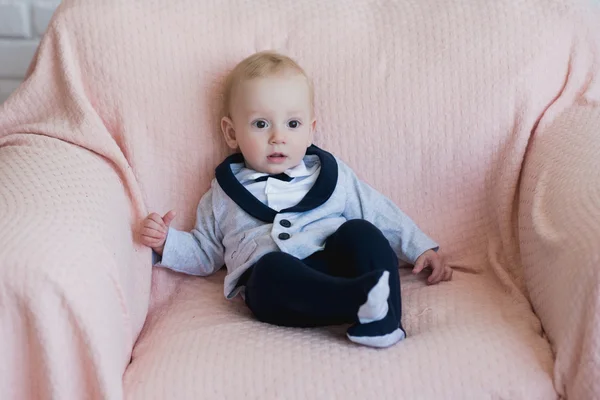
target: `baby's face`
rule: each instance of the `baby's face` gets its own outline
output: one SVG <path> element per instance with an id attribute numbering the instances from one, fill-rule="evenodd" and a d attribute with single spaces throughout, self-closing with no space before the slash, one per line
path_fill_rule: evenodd
<path id="1" fill-rule="evenodd" d="M 304 76 L 296 73 L 287 73 L 276 76 L 242 81 L 233 93 L 232 103 L 231 120 L 222 124 L 223 131 L 230 147 L 238 147 L 243 154 L 248 167 L 261 172 L 272 174 L 280 173 L 299 164 L 305 154 L 307 148 L 311 145 L 316 121 L 313 116 L 309 86 Z"/>

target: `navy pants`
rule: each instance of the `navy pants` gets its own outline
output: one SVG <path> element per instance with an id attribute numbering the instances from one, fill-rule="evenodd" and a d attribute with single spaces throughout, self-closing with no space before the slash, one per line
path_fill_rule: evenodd
<path id="1" fill-rule="evenodd" d="M 273 252 L 265 255 L 242 276 L 240 283 L 246 286 L 244 299 L 256 318 L 264 322 L 284 326 L 307 327 L 352 323 L 358 322 L 357 312 L 360 306 L 366 302 L 368 293 L 384 269 L 390 272 L 390 295 L 387 304 L 397 317 L 400 327 L 401 309 L 401 299 L 397 257 L 386 238 L 377 227 L 365 220 L 350 220 L 345 223 L 332 235 L 327 239 L 324 250 L 316 253 L 305 259 L 301 260 L 283 252 Z"/>

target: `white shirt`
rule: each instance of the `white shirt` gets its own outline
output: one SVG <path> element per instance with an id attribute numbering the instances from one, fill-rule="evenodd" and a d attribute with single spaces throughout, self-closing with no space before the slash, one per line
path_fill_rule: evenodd
<path id="1" fill-rule="evenodd" d="M 266 181 L 257 182 L 253 181 L 258 178 L 269 174 L 256 171 L 243 167 L 235 176 L 240 183 L 253 195 L 264 204 L 278 212 L 284 209 L 292 207 L 300 202 L 305 196 L 315 183 L 319 175 L 321 168 L 318 157 L 316 156 L 307 156 L 311 162 L 308 167 L 303 160 L 296 166 L 283 172 L 294 179 L 288 182 L 269 177 Z M 314 157 L 314 164 L 312 159 Z"/>

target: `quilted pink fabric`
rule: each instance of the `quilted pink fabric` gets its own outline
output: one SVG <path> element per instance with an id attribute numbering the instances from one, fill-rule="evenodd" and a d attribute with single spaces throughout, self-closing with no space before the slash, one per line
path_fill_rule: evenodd
<path id="1" fill-rule="evenodd" d="M 549 125 L 540 130 L 544 133 L 534 141 L 525 169 L 521 193 L 522 202 L 519 225 L 525 275 L 534 308 L 541 319 L 556 352 L 555 384 L 572 399 L 600 397 L 600 271 L 600 178 L 600 110 L 597 99 L 593 101 L 583 101 L 564 112 Z"/>
<path id="2" fill-rule="evenodd" d="M 191 398 L 429 398 L 589 399 L 598 398 L 600 334 L 599 229 L 597 157 L 600 98 L 600 26 L 597 12 L 589 1 L 461 1 L 445 4 L 434 0 L 386 2 L 333 0 L 183 1 L 64 0 L 42 42 L 26 81 L 0 110 L 0 398 L 118 399 Z M 391 349 L 380 351 L 354 346 L 343 339 L 341 328 L 304 330 L 279 328 L 255 322 L 240 301 L 227 302 L 222 295 L 222 272 L 209 278 L 185 277 L 151 267 L 150 251 L 137 244 L 134 231 L 148 210 L 178 209 L 177 228 L 192 227 L 195 207 L 226 150 L 217 128 L 223 76 L 244 56 L 263 49 L 275 49 L 295 57 L 315 80 L 318 124 L 316 143 L 346 160 L 361 177 L 397 202 L 425 231 L 440 242 L 455 272 L 453 282 L 430 287 L 403 269 L 404 321 L 410 337 Z"/>

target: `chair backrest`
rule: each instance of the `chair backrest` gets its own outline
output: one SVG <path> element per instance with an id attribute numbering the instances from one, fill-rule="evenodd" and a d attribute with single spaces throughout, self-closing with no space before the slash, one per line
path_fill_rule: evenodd
<path id="1" fill-rule="evenodd" d="M 558 97 L 567 77 L 575 28 L 571 8 L 561 1 L 472 1 L 272 0 L 182 1 L 101 0 L 65 0 L 54 18 L 25 84 L 6 106 L 9 111 L 24 105 L 28 89 L 46 82 L 65 110 L 60 118 L 67 118 L 71 128 L 55 134 L 104 154 L 126 176 L 131 166 L 130 190 L 140 193 L 148 209 L 164 212 L 173 207 L 181 212 L 175 226 L 189 228 L 193 225 L 195 206 L 212 179 L 215 167 L 228 152 L 219 130 L 222 81 L 228 71 L 246 55 L 271 48 L 294 57 L 314 79 L 318 125 L 315 143 L 347 161 L 363 179 L 393 199 L 428 233 L 441 242 L 451 257 L 468 267 L 471 255 L 484 260 L 491 247 L 501 253 L 511 240 L 514 226 L 513 209 L 520 167 L 531 132 L 547 107 Z M 59 118 L 39 112 L 39 121 L 46 121 L 45 134 L 54 135 L 48 124 Z"/>

